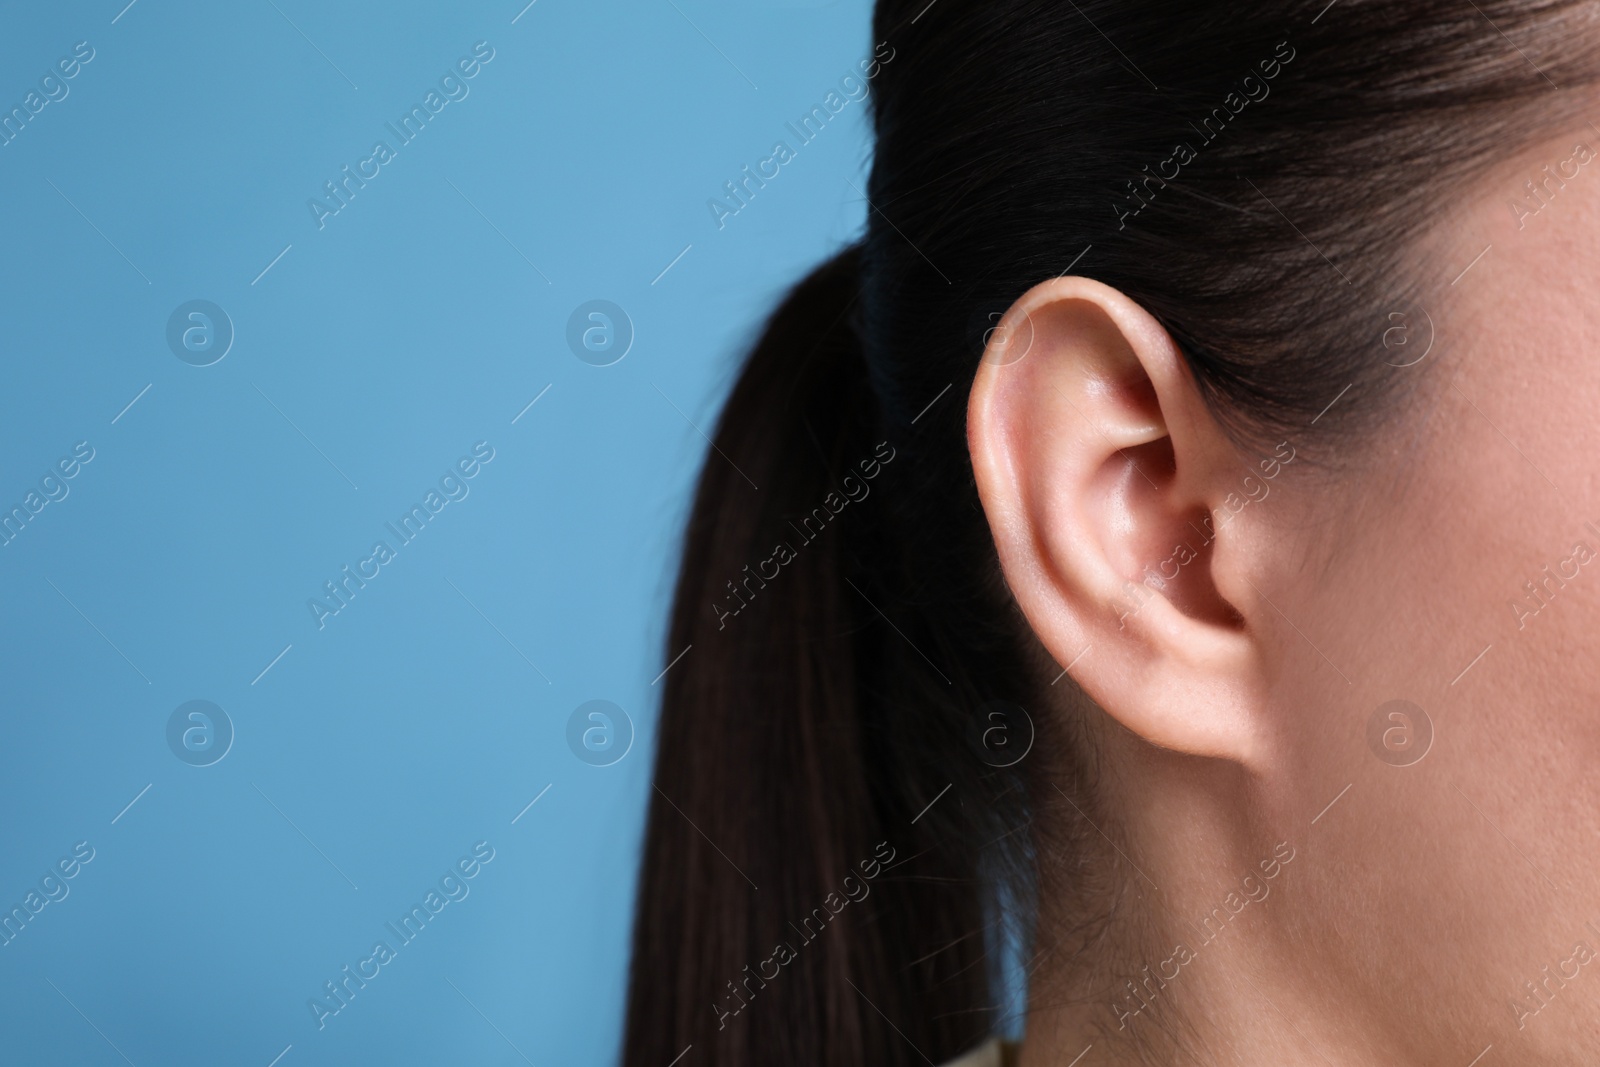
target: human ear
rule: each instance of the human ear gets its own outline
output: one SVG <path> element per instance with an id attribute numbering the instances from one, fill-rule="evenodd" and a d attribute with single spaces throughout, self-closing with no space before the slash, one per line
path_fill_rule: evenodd
<path id="1" fill-rule="evenodd" d="M 1133 733 L 1165 749 L 1255 763 L 1268 732 L 1261 637 L 1248 613 L 1257 611 L 1249 578 L 1261 540 L 1255 515 L 1230 510 L 1246 468 L 1204 402 L 1174 340 L 1148 312 L 1120 292 L 1088 278 L 1052 278 L 1030 290 L 1012 306 L 990 338 L 968 399 L 968 440 L 978 488 L 1010 590 L 1038 638 L 1097 705 Z"/>

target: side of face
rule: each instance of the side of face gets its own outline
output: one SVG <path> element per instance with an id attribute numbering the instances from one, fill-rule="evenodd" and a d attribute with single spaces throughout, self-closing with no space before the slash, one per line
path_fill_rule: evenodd
<path id="1" fill-rule="evenodd" d="M 1280 945 L 1300 947 L 1291 980 L 1419 1062 L 1467 1062 L 1489 1044 L 1532 1063 L 1600 1049 L 1600 735 L 1600 419 L 1600 159 L 1600 133 L 1587 126 L 1510 158 L 1447 211 L 1417 262 L 1431 295 L 1421 308 L 1374 308 L 1372 337 L 1353 339 L 1417 388 L 1394 409 L 1392 424 L 1325 471 L 1306 463 L 1292 439 L 1260 456 L 1239 454 L 1196 394 L 1170 336 L 1137 304 L 1087 278 L 1051 279 L 1020 299 L 991 341 L 968 403 L 974 470 L 1008 583 L 1037 638 L 1137 748 L 1142 786 L 1116 798 L 1152 853 L 1169 846 L 1197 807 L 1234 830 L 1233 852 L 1248 858 L 1263 840 L 1292 841 L 1299 855 L 1262 908 Z"/>
<path id="2" fill-rule="evenodd" d="M 1427 372 L 1426 399 L 1400 411 L 1393 429 L 1340 490 L 1289 596 L 1297 623 L 1350 681 L 1332 688 L 1316 685 L 1317 668 L 1284 675 L 1281 699 L 1314 710 L 1297 729 L 1292 764 L 1304 777 L 1295 805 L 1314 812 L 1348 784 L 1349 793 L 1308 831 L 1306 874 L 1325 862 L 1296 916 L 1313 937 L 1341 939 L 1371 961 L 1363 981 L 1396 984 L 1395 1031 L 1406 1030 L 1405 1011 L 1427 1012 L 1515 1058 L 1600 1053 L 1593 1017 L 1600 1008 L 1600 968 L 1567 963 L 1600 946 L 1600 667 L 1593 651 L 1600 636 L 1600 234 L 1600 166 L 1591 165 L 1600 136 L 1587 124 L 1505 162 L 1442 221 L 1426 260 L 1439 272 L 1432 352 L 1423 363 L 1394 373 Z"/>

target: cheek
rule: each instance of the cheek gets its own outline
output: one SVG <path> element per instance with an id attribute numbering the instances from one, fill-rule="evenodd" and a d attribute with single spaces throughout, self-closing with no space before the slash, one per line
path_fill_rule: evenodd
<path id="1" fill-rule="evenodd" d="M 1491 1013 L 1515 987 L 1487 976 L 1536 973 L 1561 957 L 1539 958 L 1528 946 L 1572 943 L 1589 914 L 1556 904 L 1578 887 L 1600 885 L 1600 680 L 1600 560 L 1560 570 L 1579 540 L 1599 550 L 1600 470 L 1600 307 L 1600 172 L 1584 171 L 1520 230 L 1505 203 L 1518 185 L 1571 152 L 1545 152 L 1468 202 L 1426 257 L 1437 343 L 1424 363 L 1401 370 L 1419 390 L 1401 398 L 1369 457 L 1332 489 L 1311 488 L 1298 466 L 1285 470 L 1260 513 L 1284 516 L 1280 530 L 1305 561 L 1274 601 L 1299 629 L 1286 632 L 1274 697 L 1299 710 L 1282 741 L 1298 771 L 1285 801 L 1306 825 L 1338 797 L 1313 828 L 1318 851 L 1297 862 L 1271 906 L 1297 910 L 1313 900 L 1354 908 L 1363 900 L 1362 921 L 1315 935 L 1352 938 L 1396 986 L 1424 998 L 1446 984 L 1418 944 L 1450 945 L 1451 968 L 1472 962 L 1471 997 Z M 1385 763 L 1368 743 L 1369 719 L 1394 699 L 1420 706 L 1433 739 L 1425 757 L 1407 766 Z M 1390 307 L 1373 306 L 1376 338 Z"/>
<path id="2" fill-rule="evenodd" d="M 1494 248 L 1460 284 L 1474 286 L 1447 315 L 1442 341 L 1453 325 L 1461 372 L 1440 405 L 1440 418 L 1462 424 L 1446 447 L 1455 457 L 1434 464 L 1441 477 L 1454 479 L 1456 500 L 1438 513 L 1445 524 L 1465 527 L 1450 540 L 1451 577 L 1464 612 L 1451 627 L 1461 651 L 1461 668 L 1483 648 L 1490 651 L 1452 690 L 1464 707 L 1480 717 L 1485 773 L 1510 774 L 1514 765 L 1539 774 L 1521 796 L 1600 797 L 1600 781 L 1576 765 L 1600 756 L 1600 672 L 1594 668 L 1594 641 L 1600 633 L 1600 567 L 1572 560 L 1576 542 L 1600 549 L 1600 432 L 1594 414 L 1600 404 L 1600 371 L 1592 357 L 1600 343 L 1600 311 L 1589 296 L 1600 282 L 1600 173 L 1584 172 L 1559 191 L 1537 218 L 1518 230 L 1510 214 L 1491 211 L 1481 230 Z M 1545 152 L 1522 166 L 1530 178 L 1544 159 Z M 1541 835 L 1561 833 L 1559 818 Z M 1501 751 L 1486 748 L 1498 734 Z"/>

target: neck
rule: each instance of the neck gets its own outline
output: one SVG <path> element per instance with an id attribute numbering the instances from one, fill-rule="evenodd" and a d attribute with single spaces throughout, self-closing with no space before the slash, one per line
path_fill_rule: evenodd
<path id="1" fill-rule="evenodd" d="M 1111 885 L 1091 917 L 1081 906 L 1082 885 L 1042 885 L 1037 957 L 1044 961 L 1031 977 L 1030 1008 L 1019 1067 L 1066 1067 L 1089 1049 L 1078 1067 L 1132 1064 L 1230 1064 L 1252 1067 L 1406 1062 L 1389 1041 L 1375 1039 L 1385 1024 L 1347 1000 L 1348 985 L 1329 969 L 1308 966 L 1304 938 L 1292 936 L 1296 918 L 1320 889 L 1314 849 L 1275 828 L 1257 785 L 1214 763 L 1171 775 L 1171 767 L 1136 767 L 1142 789 L 1116 790 L 1115 806 L 1128 817 L 1122 827 L 1085 827 L 1106 846 L 1099 850 Z M 1253 810 L 1261 820 L 1241 827 L 1237 812 Z"/>
<path id="2" fill-rule="evenodd" d="M 1094 993 L 1067 1001 L 1050 998 L 1029 1016 L 1019 1067 L 1066 1067 L 1083 1057 L 1077 1067 L 1115 1067 L 1158 1064 L 1230 1064 L 1239 1067 L 1317 1067 L 1373 1062 L 1400 1063 L 1351 1025 L 1350 1011 L 1301 983 L 1298 963 L 1265 959 L 1250 934 L 1235 929 L 1197 946 L 1180 940 L 1133 971 L 1109 976 Z"/>

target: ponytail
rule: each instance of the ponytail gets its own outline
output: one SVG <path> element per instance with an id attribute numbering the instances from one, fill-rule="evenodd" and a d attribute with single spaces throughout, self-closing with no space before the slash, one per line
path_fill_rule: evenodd
<path id="1" fill-rule="evenodd" d="M 953 778 L 926 749 L 944 734 L 963 744 L 955 683 L 922 657 L 942 643 L 897 591 L 892 484 L 909 482 L 907 449 L 887 431 L 869 380 L 858 324 L 861 254 L 851 247 L 806 277 L 771 318 L 732 391 L 699 480 L 672 609 L 668 658 L 690 649 L 666 675 L 637 908 L 623 1056 L 624 1067 L 664 1067 L 689 1046 L 691 1065 L 883 1065 L 941 1063 L 982 1039 L 992 1024 L 990 981 L 983 900 L 966 834 L 941 835 L 965 808 L 960 797 L 944 797 L 924 819 L 912 819 Z M 990 770 L 963 750 L 963 773 Z M 926 704 L 894 694 L 935 692 Z M 911 725 L 893 725 L 896 707 Z"/>

